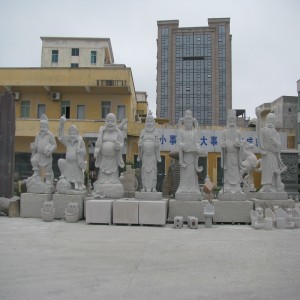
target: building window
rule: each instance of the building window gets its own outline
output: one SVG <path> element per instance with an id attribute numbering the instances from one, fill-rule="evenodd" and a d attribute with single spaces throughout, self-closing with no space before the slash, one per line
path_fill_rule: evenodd
<path id="1" fill-rule="evenodd" d="M 79 66 L 79 64 L 77 63 L 71 63 L 71 68 L 78 68 Z"/>
<path id="2" fill-rule="evenodd" d="M 102 104 L 102 118 L 106 118 L 107 114 L 111 112 L 111 102 L 107 101 L 103 101 Z"/>
<path id="3" fill-rule="evenodd" d="M 79 48 L 72 48 L 72 52 L 71 55 L 74 56 L 79 56 Z"/>
<path id="4" fill-rule="evenodd" d="M 29 118 L 30 108 L 30 101 L 21 101 L 21 118 Z"/>
<path id="5" fill-rule="evenodd" d="M 37 117 L 39 120 L 44 113 L 45 115 L 45 104 L 38 104 L 37 113 Z"/>
<path id="6" fill-rule="evenodd" d="M 91 64 L 96 64 L 96 61 L 97 51 L 91 51 Z"/>
<path id="7" fill-rule="evenodd" d="M 119 121 L 123 121 L 121 120 L 125 119 L 125 106 L 123 105 L 118 105 L 117 110 L 117 120 Z"/>
<path id="8" fill-rule="evenodd" d="M 70 101 L 62 101 L 61 104 L 61 115 L 65 115 L 65 116 L 68 120 L 70 117 Z"/>
<path id="9" fill-rule="evenodd" d="M 85 105 L 77 105 L 77 119 L 85 119 Z"/>
<path id="10" fill-rule="evenodd" d="M 58 50 L 52 50 L 52 63 L 58 63 Z"/>

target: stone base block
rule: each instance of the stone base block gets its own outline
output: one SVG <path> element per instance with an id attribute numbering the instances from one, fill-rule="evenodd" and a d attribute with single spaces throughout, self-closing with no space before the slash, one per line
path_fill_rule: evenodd
<path id="1" fill-rule="evenodd" d="M 287 200 L 288 198 L 288 193 L 284 192 L 258 192 L 256 193 L 256 197 L 257 199 L 266 200 Z"/>
<path id="2" fill-rule="evenodd" d="M 152 201 L 140 201 L 139 204 L 139 224 L 144 225 L 164 225 L 166 224 L 167 214 L 167 206 L 168 200 L 164 199 L 166 200 Z"/>
<path id="3" fill-rule="evenodd" d="M 20 216 L 24 218 L 42 218 L 41 211 L 44 202 L 47 201 L 51 201 L 52 199 L 52 194 L 41 194 L 27 193 L 23 193 L 21 194 L 20 207 Z"/>
<path id="4" fill-rule="evenodd" d="M 95 181 L 94 185 L 94 189 L 100 193 L 100 192 L 104 194 L 105 196 L 105 198 L 112 199 L 119 199 L 123 197 L 124 197 L 124 189 L 122 184 L 120 183 L 106 184 L 108 183 L 100 183 L 97 181 Z"/>
<path id="5" fill-rule="evenodd" d="M 162 200 L 162 193 L 160 192 L 135 192 L 135 199 L 142 200 Z"/>
<path id="6" fill-rule="evenodd" d="M 209 202 L 208 200 L 196 201 L 189 201 L 183 200 L 185 201 L 173 200 L 171 199 L 169 202 L 169 208 L 168 221 L 173 222 L 175 217 L 178 216 L 182 216 L 184 222 L 187 222 L 189 216 L 193 216 L 197 217 L 199 222 L 203 222 L 205 221 L 204 214 L 203 215 L 204 208 Z"/>
<path id="7" fill-rule="evenodd" d="M 219 193 L 218 196 L 218 200 L 225 201 L 245 201 L 246 199 L 246 195 L 243 193 Z"/>
<path id="8" fill-rule="evenodd" d="M 89 223 L 110 224 L 112 223 L 112 209 L 114 200 L 88 200 L 86 203 L 86 222 Z"/>
<path id="9" fill-rule="evenodd" d="M 21 198 L 17 197 L 19 199 L 15 199 L 9 202 L 8 216 L 11 217 L 20 217 L 20 199 Z"/>
<path id="10" fill-rule="evenodd" d="M 119 200 L 115 200 L 113 203 L 113 223 L 116 224 L 126 224 L 130 225 L 133 224 L 137 224 L 139 223 L 138 210 L 139 212 L 138 206 L 139 208 L 139 201 L 135 200 L 131 200 L 121 199 Z"/>
<path id="11" fill-rule="evenodd" d="M 202 195 L 201 194 L 199 190 L 199 193 L 177 193 L 176 191 L 175 195 L 175 199 L 181 201 L 197 201 L 201 200 Z"/>
<path id="12" fill-rule="evenodd" d="M 285 210 L 287 208 L 294 208 L 295 206 L 295 201 L 291 199 L 281 200 L 270 200 L 252 199 L 248 199 L 254 203 L 254 210 L 258 207 L 260 207 L 264 209 L 269 208 L 273 210 L 274 210 L 274 205 L 279 207 Z"/>
<path id="13" fill-rule="evenodd" d="M 69 203 L 77 203 L 79 208 L 79 219 L 82 219 L 83 215 L 83 209 L 84 195 L 80 194 L 78 195 L 58 194 L 53 194 L 53 198 L 55 209 L 55 219 L 65 219 L 65 211 L 68 206 Z"/>
<path id="14" fill-rule="evenodd" d="M 212 200 L 215 210 L 215 214 L 213 218 L 213 221 L 217 223 L 251 223 L 250 213 L 253 209 L 253 202 L 251 201 L 226 201 Z"/>

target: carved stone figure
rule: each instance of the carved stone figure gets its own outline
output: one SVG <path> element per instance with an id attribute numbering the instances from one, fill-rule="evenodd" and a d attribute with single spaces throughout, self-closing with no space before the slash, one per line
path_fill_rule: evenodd
<path id="1" fill-rule="evenodd" d="M 38 193 L 51 193 L 53 189 L 53 180 L 54 176 L 52 168 L 52 153 L 56 150 L 57 146 L 54 135 L 49 131 L 48 119 L 47 116 L 43 114 L 40 120 L 40 131 L 35 138 L 34 142 L 30 144 L 31 152 L 31 162 L 33 169 L 34 173 L 32 177 L 28 178 L 27 183 L 27 192 Z"/>
<path id="2" fill-rule="evenodd" d="M 260 192 L 284 192 L 284 185 L 281 180 L 281 173 L 287 170 L 286 166 L 283 163 L 280 156 L 281 148 L 281 144 L 279 135 L 275 128 L 276 121 L 276 117 L 273 113 L 269 113 L 266 118 L 266 122 L 265 126 L 261 128 L 261 113 L 260 108 L 256 110 L 257 119 L 257 123 L 256 127 L 258 139 L 258 146 L 260 150 L 262 158 L 261 159 L 262 178 L 261 181 L 262 187 Z"/>
<path id="3" fill-rule="evenodd" d="M 105 126 L 102 126 L 99 131 L 99 135 L 96 142 L 94 156 L 96 160 L 94 165 L 99 168 L 98 179 L 94 184 L 94 188 L 98 191 L 103 193 L 108 198 L 121 198 L 124 194 L 124 190 L 122 185 L 119 180 L 119 167 L 123 168 L 125 166 L 123 161 L 122 154 L 122 148 L 124 144 L 124 138 L 123 134 L 117 126 L 116 118 L 114 114 L 109 113 L 106 118 Z"/>
<path id="4" fill-rule="evenodd" d="M 66 209 L 65 210 L 65 218 L 67 223 L 74 223 L 78 222 L 79 218 L 79 208 L 78 203 L 69 203 Z"/>
<path id="5" fill-rule="evenodd" d="M 224 170 L 224 184 L 222 189 L 219 193 L 242 193 L 241 186 L 241 173 L 240 148 L 242 144 L 241 141 L 241 135 L 240 131 L 236 128 L 236 114 L 235 110 L 228 110 L 227 121 L 227 127 L 222 133 L 220 144 L 222 150 L 221 155 L 221 163 Z"/>
<path id="6" fill-rule="evenodd" d="M 263 209 L 261 207 L 257 207 L 254 212 L 254 210 L 253 209 L 250 213 L 251 219 L 251 226 L 255 229 L 263 229 L 264 227 L 264 222 Z"/>
<path id="7" fill-rule="evenodd" d="M 213 217 L 215 213 L 215 211 L 214 206 L 210 203 L 209 203 L 205 205 L 204 209 L 205 225 L 206 228 L 210 228 L 212 227 L 212 223 Z"/>
<path id="8" fill-rule="evenodd" d="M 142 130 L 138 143 L 138 158 L 137 160 L 142 162 L 141 172 L 142 184 L 142 192 L 156 192 L 157 176 L 157 162 L 161 162 L 160 151 L 160 146 L 159 133 L 155 126 L 155 121 L 150 111 L 145 122 L 145 129 Z"/>
<path id="9" fill-rule="evenodd" d="M 198 177 L 197 172 L 201 172 L 203 169 L 202 167 L 198 167 L 198 160 L 200 155 L 206 155 L 205 151 L 200 147 L 197 131 L 198 121 L 194 119 L 190 110 L 187 110 L 184 117 L 179 120 L 178 145 L 179 158 L 180 170 L 180 181 L 179 186 L 175 194 L 175 200 L 201 200 L 201 195 L 198 183 Z"/>
<path id="10" fill-rule="evenodd" d="M 300 214 L 299 210 L 298 210 L 295 208 L 292 209 L 292 214 L 294 218 L 294 222 L 295 228 L 300 228 Z"/>
<path id="11" fill-rule="evenodd" d="M 260 163 L 261 159 L 257 159 L 254 153 L 253 152 L 254 145 L 250 143 L 249 143 L 245 140 L 243 140 L 241 144 L 240 152 L 241 164 L 240 162 L 241 171 L 241 175 L 243 183 L 243 189 L 249 191 L 256 191 L 254 184 L 253 175 L 254 171 L 258 171 L 257 167 Z M 242 176 L 245 175 L 244 177 Z"/>
<path id="12" fill-rule="evenodd" d="M 60 120 L 60 124 L 58 136 L 58 140 L 66 147 L 66 159 L 58 159 L 58 166 L 60 170 L 61 174 L 60 180 L 58 183 L 57 188 L 58 192 L 64 192 L 63 188 L 67 193 L 71 182 L 71 188 L 80 191 L 84 190 L 84 172 L 86 168 L 85 157 L 86 153 L 86 149 L 85 144 L 77 129 L 75 125 L 70 126 L 68 133 L 68 135 L 64 135 L 64 126 L 66 119 L 63 115 Z"/>
<path id="13" fill-rule="evenodd" d="M 52 201 L 46 201 L 44 202 L 43 203 L 43 207 L 41 208 L 41 212 L 42 218 L 44 222 L 50 222 L 54 220 L 55 216 L 55 211 L 54 202 Z"/>

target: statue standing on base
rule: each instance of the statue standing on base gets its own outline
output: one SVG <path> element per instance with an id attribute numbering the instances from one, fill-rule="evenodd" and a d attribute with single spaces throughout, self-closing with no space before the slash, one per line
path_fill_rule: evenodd
<path id="1" fill-rule="evenodd" d="M 117 125 L 116 117 L 113 113 L 109 113 L 106 118 L 105 125 L 100 128 L 98 138 L 96 142 L 94 156 L 96 160 L 95 165 L 98 169 L 99 167 L 98 180 L 94 183 L 94 187 L 97 192 L 105 195 L 106 198 L 121 198 L 124 194 L 124 189 L 119 179 L 119 167 L 123 168 L 125 165 L 123 161 L 122 154 L 122 148 L 124 144 L 124 137 Z"/>
<path id="2" fill-rule="evenodd" d="M 86 149 L 85 144 L 77 129 L 75 125 L 70 126 L 67 137 L 64 133 L 64 126 L 66 119 L 64 115 L 60 119 L 60 125 L 58 135 L 58 139 L 62 144 L 66 146 L 66 159 L 58 159 L 58 166 L 60 170 L 61 174 L 60 179 L 57 184 L 57 190 L 59 193 L 70 192 L 70 190 L 83 191 L 85 190 L 84 185 L 84 172 L 86 168 L 85 157 L 86 153 Z"/>
<path id="3" fill-rule="evenodd" d="M 31 152 L 31 162 L 33 169 L 34 173 L 32 177 L 28 178 L 27 183 L 27 192 L 38 193 L 52 193 L 53 187 L 53 182 L 54 176 L 52 168 L 52 153 L 56 150 L 57 146 L 54 135 L 49 131 L 48 119 L 46 115 L 42 114 L 40 121 L 40 131 L 35 138 L 34 142 L 30 144 Z"/>
<path id="4" fill-rule="evenodd" d="M 198 166 L 198 160 L 200 155 L 206 155 L 205 151 L 200 147 L 197 130 L 198 123 L 196 119 L 192 117 L 192 112 L 189 110 L 187 110 L 184 117 L 179 120 L 179 126 L 181 126 L 178 133 L 178 150 L 179 154 L 180 174 L 180 181 L 179 186 L 175 194 L 175 200 L 201 200 L 201 195 L 198 183 L 198 177 L 197 172 L 201 172 L 203 168 Z"/>
<path id="5" fill-rule="evenodd" d="M 142 130 L 138 144 L 138 161 L 142 161 L 141 173 L 142 183 L 142 192 L 156 192 L 157 176 L 157 162 L 161 162 L 160 151 L 160 145 L 159 134 L 155 127 L 155 121 L 150 111 L 147 117 L 146 116 L 145 128 L 146 129 Z"/>
<path id="6" fill-rule="evenodd" d="M 229 109 L 227 115 L 227 127 L 222 133 L 221 139 L 220 143 L 222 152 L 221 153 L 221 164 L 223 168 L 224 172 L 224 182 L 223 187 L 220 193 L 242 193 L 241 185 L 241 181 L 240 148 L 242 145 L 241 139 L 241 135 L 240 131 L 236 128 L 236 111 Z"/>
<path id="7" fill-rule="evenodd" d="M 259 108 L 256 111 L 257 119 L 257 123 L 256 127 L 258 139 L 258 146 L 261 153 L 261 165 L 262 177 L 261 181 L 262 187 L 260 192 L 269 192 L 273 193 L 284 192 L 284 185 L 281 180 L 281 173 L 286 171 L 287 167 L 283 163 L 280 156 L 281 148 L 280 136 L 279 135 L 275 128 L 276 121 L 276 117 L 274 113 L 269 113 L 266 118 L 266 122 L 265 126 L 261 128 L 261 112 Z"/>

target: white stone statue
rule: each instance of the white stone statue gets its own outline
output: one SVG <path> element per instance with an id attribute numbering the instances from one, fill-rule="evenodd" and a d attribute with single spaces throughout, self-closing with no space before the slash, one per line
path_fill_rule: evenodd
<path id="1" fill-rule="evenodd" d="M 57 186 L 59 193 L 60 191 L 58 187 L 63 187 L 62 181 L 67 182 L 68 186 L 71 182 L 71 188 L 80 191 L 84 190 L 84 172 L 86 168 L 85 155 L 86 157 L 86 148 L 83 139 L 79 134 L 79 132 L 75 125 L 70 126 L 68 131 L 68 135 L 64 135 L 64 127 L 66 120 L 65 116 L 60 117 L 60 125 L 58 135 L 58 139 L 66 148 L 66 159 L 58 159 L 58 166 L 60 170 L 61 174 L 60 181 Z"/>
<path id="2" fill-rule="evenodd" d="M 68 203 L 68 205 L 66 209 L 65 210 L 65 218 L 67 223 L 75 223 L 79 221 L 80 216 L 80 212 L 79 208 L 78 203 Z"/>
<path id="3" fill-rule="evenodd" d="M 179 186 L 175 194 L 175 200 L 201 200 L 201 195 L 198 183 L 198 177 L 197 172 L 201 172 L 204 168 L 198 167 L 198 160 L 200 155 L 206 155 L 205 151 L 200 147 L 198 135 L 197 130 L 198 123 L 196 119 L 192 117 L 192 112 L 189 110 L 187 110 L 184 117 L 179 120 L 178 143 L 179 160 L 180 168 L 180 181 Z"/>
<path id="4" fill-rule="evenodd" d="M 112 113 L 109 113 L 106 118 L 105 126 L 100 127 L 99 134 L 98 138 L 96 142 L 94 156 L 96 160 L 94 165 L 99 168 L 98 179 L 94 184 L 95 190 L 99 192 L 104 194 L 108 198 L 121 198 L 124 194 L 124 190 L 122 185 L 119 179 L 119 167 L 123 168 L 125 165 L 122 156 L 122 148 L 124 145 L 124 138 L 123 134 L 117 126 L 116 116 Z"/>
<path id="5" fill-rule="evenodd" d="M 142 131 L 138 143 L 138 158 L 137 160 L 142 162 L 141 172 L 142 184 L 142 192 L 156 192 L 157 178 L 157 162 L 161 162 L 160 151 L 160 146 L 159 133 L 155 126 L 155 120 L 150 111 L 146 118 L 145 127 Z"/>
<path id="6" fill-rule="evenodd" d="M 49 131 L 48 119 L 46 115 L 42 114 L 40 121 L 40 131 L 35 138 L 34 142 L 30 144 L 31 152 L 31 162 L 34 172 L 33 176 L 28 179 L 26 183 L 28 192 L 37 193 L 52 193 L 54 175 L 52 168 L 52 153 L 56 150 L 57 146 L 54 135 Z"/>
<path id="7" fill-rule="evenodd" d="M 241 184 L 241 173 L 240 148 L 242 144 L 241 134 L 236 125 L 236 111 L 229 109 L 227 115 L 227 127 L 222 133 L 220 144 L 222 152 L 221 153 L 221 164 L 224 170 L 224 182 L 223 187 L 220 193 L 242 193 Z"/>
<path id="8" fill-rule="evenodd" d="M 280 156 L 281 148 L 280 136 L 279 135 L 275 128 L 276 121 L 276 117 L 273 113 L 269 113 L 266 118 L 266 122 L 265 126 L 261 128 L 261 113 L 260 109 L 256 109 L 257 121 L 256 127 L 258 139 L 258 145 L 261 155 L 261 164 L 262 176 L 261 183 L 262 187 L 260 192 L 274 192 L 272 193 L 284 192 L 284 185 L 281 180 L 281 173 L 286 171 L 287 167 L 283 163 Z"/>
<path id="9" fill-rule="evenodd" d="M 263 209 L 261 207 L 257 207 L 256 209 L 251 211 L 250 213 L 251 219 L 251 226 L 256 229 L 264 229 L 264 220 Z"/>

